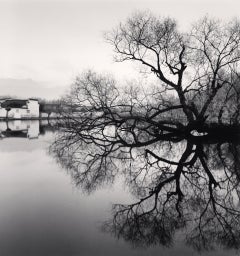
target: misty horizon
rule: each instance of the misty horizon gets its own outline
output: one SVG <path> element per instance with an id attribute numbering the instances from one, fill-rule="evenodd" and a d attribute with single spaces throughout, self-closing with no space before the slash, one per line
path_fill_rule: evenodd
<path id="1" fill-rule="evenodd" d="M 194 1 L 185 0 L 180 2 L 175 0 L 167 1 L 137 1 L 119 1 L 115 0 L 111 1 L 45 1 L 12 0 L 0 2 L 0 31 L 2 31 L 2 38 L 0 50 L 0 95 L 10 95 L 18 97 L 40 97 L 52 99 L 57 98 L 65 92 L 79 74 L 84 70 L 93 69 L 98 72 L 105 72 L 110 73 L 119 80 L 136 78 L 136 72 L 134 66 L 129 63 L 114 63 L 112 49 L 103 37 L 104 33 L 111 30 L 119 22 L 126 20 L 128 16 L 137 11 L 148 11 L 164 17 L 168 16 L 176 19 L 181 30 L 187 30 L 190 24 L 205 15 L 227 20 L 239 16 L 239 1 L 229 1 L 225 0 L 219 1 Z"/>

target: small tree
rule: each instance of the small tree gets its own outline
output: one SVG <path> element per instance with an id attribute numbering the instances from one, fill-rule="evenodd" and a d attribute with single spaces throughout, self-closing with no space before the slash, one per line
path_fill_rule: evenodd
<path id="1" fill-rule="evenodd" d="M 6 112 L 6 120 L 8 120 L 8 116 L 9 112 L 11 109 L 12 108 L 8 106 L 5 108 Z"/>

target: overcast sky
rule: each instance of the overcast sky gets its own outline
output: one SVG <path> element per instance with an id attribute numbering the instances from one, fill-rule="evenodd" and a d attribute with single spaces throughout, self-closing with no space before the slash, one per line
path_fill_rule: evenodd
<path id="1" fill-rule="evenodd" d="M 232 17 L 240 17 L 240 0 L 160 0 L 156 1 L 146 0 L 57 0 L 0 0 L 0 31 L 1 35 L 0 44 L 0 95 L 7 94 L 12 94 L 23 97 L 36 96 L 51 98 L 58 97 L 82 70 L 92 68 L 100 72 L 111 72 L 118 78 L 134 76 L 134 73 L 128 64 L 117 64 L 113 62 L 111 46 L 104 42 L 103 33 L 116 26 L 119 22 L 124 20 L 136 10 L 149 10 L 158 15 L 175 17 L 178 21 L 181 29 L 187 29 L 190 23 L 206 14 L 228 20 Z"/>

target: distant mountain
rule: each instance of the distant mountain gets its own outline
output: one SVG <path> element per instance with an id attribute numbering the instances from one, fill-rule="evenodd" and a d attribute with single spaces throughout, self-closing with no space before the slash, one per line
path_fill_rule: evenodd
<path id="1" fill-rule="evenodd" d="M 3 96 L 8 96 L 20 98 L 29 98 L 34 97 L 47 99 L 48 100 L 57 99 L 62 96 L 68 87 L 69 86 L 59 85 L 55 84 L 57 83 L 35 81 L 31 79 L 20 79 L 4 78 L 0 78 L 0 97 Z"/>

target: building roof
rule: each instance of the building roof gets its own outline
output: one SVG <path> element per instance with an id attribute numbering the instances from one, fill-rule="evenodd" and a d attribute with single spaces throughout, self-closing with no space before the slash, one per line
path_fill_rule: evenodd
<path id="1" fill-rule="evenodd" d="M 11 99 L 9 100 L 7 100 L 1 103 L 1 107 L 4 108 L 22 108 L 27 105 L 27 100 Z"/>

